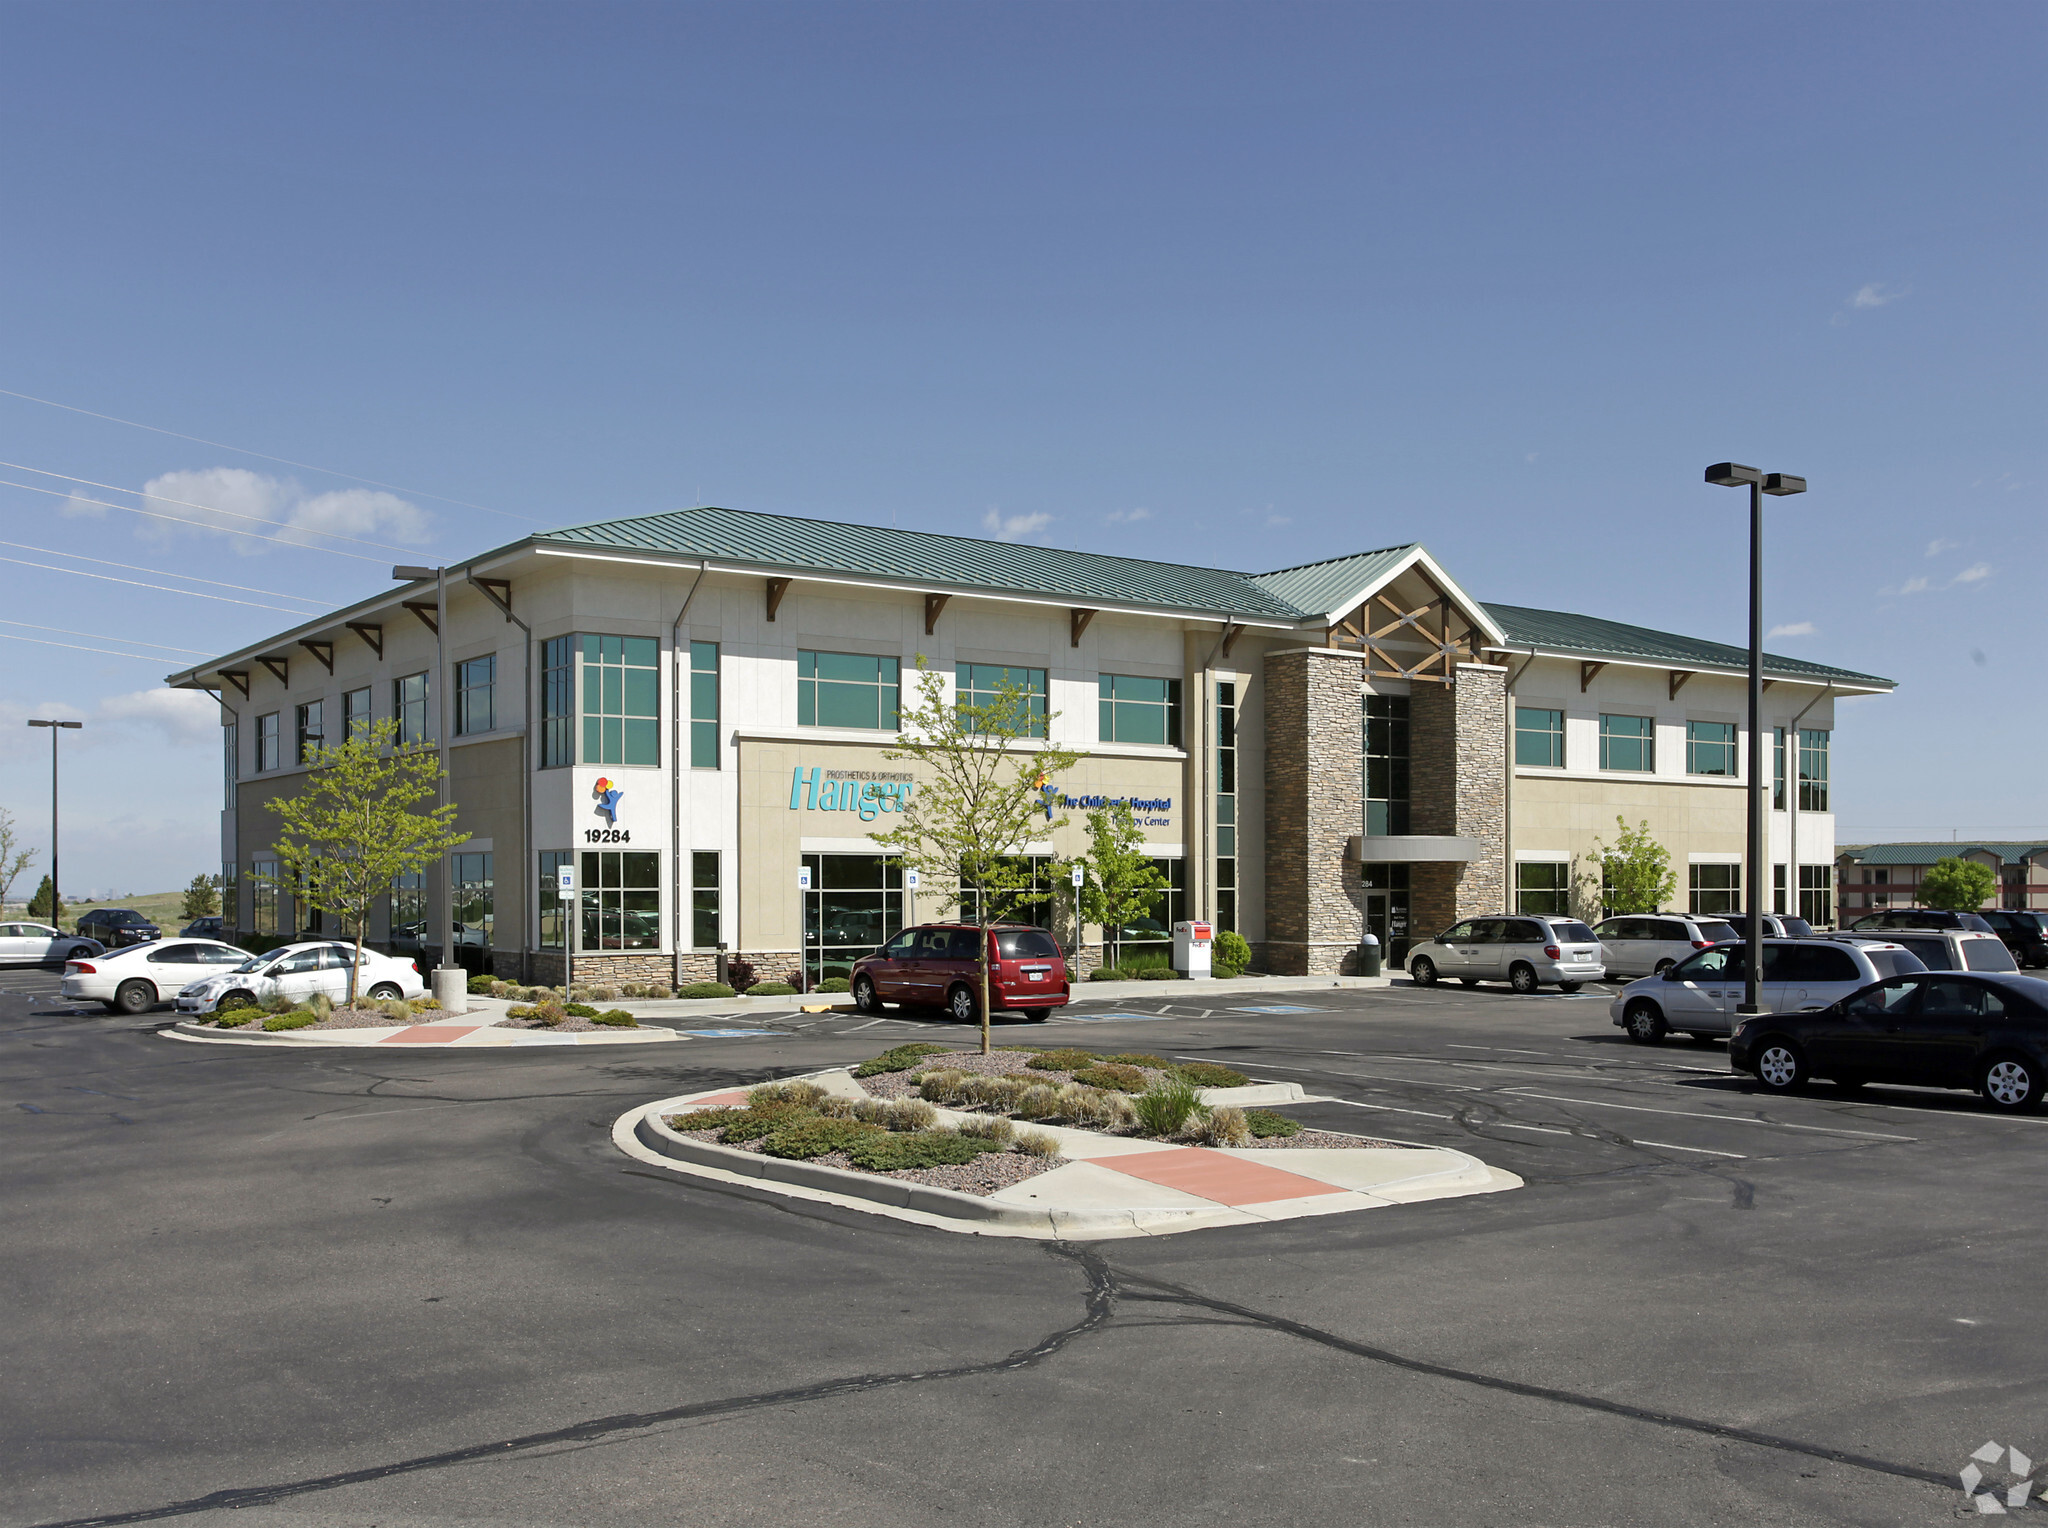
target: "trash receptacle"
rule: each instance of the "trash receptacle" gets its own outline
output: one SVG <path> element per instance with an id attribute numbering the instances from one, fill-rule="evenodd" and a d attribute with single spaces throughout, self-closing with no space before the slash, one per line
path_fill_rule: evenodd
<path id="1" fill-rule="evenodd" d="M 1364 976 L 1377 976 L 1382 974 L 1381 949 L 1379 941 L 1375 935 L 1368 933 L 1362 937 L 1359 948 L 1359 973 Z"/>

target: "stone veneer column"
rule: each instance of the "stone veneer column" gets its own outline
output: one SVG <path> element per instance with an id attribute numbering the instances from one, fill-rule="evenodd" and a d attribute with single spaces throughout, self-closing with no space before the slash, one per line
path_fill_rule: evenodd
<path id="1" fill-rule="evenodd" d="M 1417 863 L 1411 867 L 1411 926 L 1417 938 L 1428 938 L 1464 917 L 1510 911 L 1511 890 L 1506 879 L 1506 669 L 1491 665 L 1459 664 L 1451 686 L 1415 682 L 1411 695 L 1411 830 L 1417 834 L 1458 836 L 1478 841 L 1478 857 L 1468 863 Z"/>
<path id="2" fill-rule="evenodd" d="M 1347 840 L 1363 831 L 1362 657 L 1343 653 L 1297 650 L 1272 654 L 1265 659 L 1265 956 L 1268 969 L 1278 974 L 1335 974 L 1356 969 L 1356 945 L 1363 931 L 1363 891 L 1357 867 L 1346 860 Z"/>

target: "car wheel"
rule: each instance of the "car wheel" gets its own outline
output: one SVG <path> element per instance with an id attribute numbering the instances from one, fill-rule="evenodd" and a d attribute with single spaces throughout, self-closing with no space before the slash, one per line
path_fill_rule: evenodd
<path id="1" fill-rule="evenodd" d="M 948 994 L 947 1010 L 954 1019 L 960 1022 L 976 1022 L 979 1017 L 979 1006 L 971 989 L 964 985 L 955 985 Z"/>
<path id="2" fill-rule="evenodd" d="M 1987 1105 L 1998 1112 L 2017 1113 L 2033 1112 L 2041 1103 L 2043 1084 L 2040 1069 L 2031 1061 L 2014 1054 L 1991 1058 L 1980 1073 L 1978 1085 Z"/>
<path id="3" fill-rule="evenodd" d="M 1537 975 L 1532 966 L 1522 962 L 1516 962 L 1510 969 L 1508 977 L 1509 985 L 1514 992 L 1525 995 L 1536 993 L 1539 985 Z"/>
<path id="4" fill-rule="evenodd" d="M 1024 1009 L 1024 1016 L 1030 1023 L 1042 1023 L 1048 1020 L 1052 1011 L 1048 1008 Z"/>
<path id="5" fill-rule="evenodd" d="M 1651 974 L 1661 976 L 1673 967 L 1675 962 L 1669 959 L 1658 961 Z"/>
<path id="6" fill-rule="evenodd" d="M 115 1004 L 119 1012 L 130 1015 L 140 1014 L 153 1005 L 159 999 L 154 984 L 140 980 L 131 980 L 120 985 L 115 995 Z"/>
<path id="7" fill-rule="evenodd" d="M 1756 1075 L 1763 1087 L 1774 1093 L 1791 1093 L 1803 1090 L 1808 1080 L 1807 1068 L 1802 1054 L 1791 1042 L 1774 1036 L 1759 1045 L 1756 1055 Z"/>
<path id="8" fill-rule="evenodd" d="M 1630 1039 L 1640 1044 L 1655 1044 L 1661 1042 L 1668 1029 L 1657 1005 L 1646 999 L 1636 999 L 1628 1005 L 1624 1013 L 1624 1028 Z"/>
<path id="9" fill-rule="evenodd" d="M 224 994 L 217 1002 L 215 1006 L 216 1013 L 229 1011 L 236 1008 L 258 1006 L 256 998 L 252 992 L 240 988 Z"/>
<path id="10" fill-rule="evenodd" d="M 91 947 L 84 945 L 75 945 L 63 958 L 68 961 L 93 959 L 95 952 Z"/>
<path id="11" fill-rule="evenodd" d="M 873 981 L 866 974 L 855 979 L 852 988 L 852 996 L 855 1007 L 860 1011 L 866 1013 L 876 1013 L 882 1010 Z"/>
<path id="12" fill-rule="evenodd" d="M 386 982 L 377 984 L 370 989 L 367 995 L 373 1001 L 393 1000 L 398 999 L 402 996 L 401 989 L 390 983 Z"/>
<path id="13" fill-rule="evenodd" d="M 1569 994 L 1579 992 L 1584 984 L 1579 981 L 1565 981 L 1558 983 L 1558 990 L 1563 993 Z"/>
<path id="14" fill-rule="evenodd" d="M 1433 987 L 1438 981 L 1438 973 L 1433 963 L 1425 957 L 1418 957 L 1410 961 L 1408 969 L 1411 978 L 1417 986 Z"/>

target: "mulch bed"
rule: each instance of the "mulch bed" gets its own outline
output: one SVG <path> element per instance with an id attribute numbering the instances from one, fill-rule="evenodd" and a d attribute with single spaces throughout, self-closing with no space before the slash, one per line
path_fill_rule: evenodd
<path id="1" fill-rule="evenodd" d="M 605 1029 L 622 1029 L 630 1026 L 598 1024 L 584 1016 L 569 1016 L 556 1025 L 545 1025 L 529 1019 L 503 1019 L 496 1021 L 496 1026 L 516 1030 L 544 1030 L 560 1033 L 573 1033 L 590 1032 Z"/>
<path id="2" fill-rule="evenodd" d="M 985 1197 L 1067 1163 L 1062 1157 L 1038 1157 L 1019 1152 L 983 1153 L 971 1163 L 881 1172 L 874 1172 L 855 1166 L 844 1152 L 831 1152 L 811 1160 L 821 1165 L 871 1176 L 895 1179 Z M 682 1132 L 688 1139 L 727 1145 L 731 1148 L 762 1155 L 765 1142 L 762 1138 L 742 1143 L 720 1143 L 717 1129 Z"/>
<path id="3" fill-rule="evenodd" d="M 378 1010 L 335 1009 L 329 1019 L 287 1032 L 298 1033 L 379 1027 L 402 1027 L 409 1023 L 415 1025 L 445 1022 L 465 1022 L 461 1020 L 449 1020 L 445 1014 L 432 1013 L 415 1016 L 409 1020 L 394 1018 Z M 267 1033 L 262 1028 L 263 1019 L 272 1016 L 266 1014 L 246 1024 L 223 1032 L 230 1033 Z M 214 1016 L 197 1014 L 192 1021 L 205 1024 Z"/>

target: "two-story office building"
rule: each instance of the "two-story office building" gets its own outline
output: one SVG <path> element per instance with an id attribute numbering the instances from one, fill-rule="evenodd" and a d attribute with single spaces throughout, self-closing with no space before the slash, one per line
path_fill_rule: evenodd
<path id="1" fill-rule="evenodd" d="M 1588 617 L 1477 602 L 1418 544 L 1257 574 L 706 507 L 585 525 L 525 538 L 450 568 L 446 627 L 437 632 L 431 586 L 399 586 L 169 679 L 221 696 L 228 782 L 222 846 L 232 925 L 247 933 L 290 933 L 316 921 L 275 879 L 273 800 L 296 789 L 318 744 L 391 717 L 411 744 L 450 728 L 451 789 L 470 839 L 450 855 L 456 946 L 473 963 L 533 979 L 678 980 L 710 974 L 721 946 L 768 972 L 833 973 L 906 922 L 952 915 L 952 887 L 905 888 L 899 863 L 871 840 L 920 784 L 914 767 L 888 757 L 898 705 L 921 660 L 970 696 L 1015 682 L 1042 696 L 1051 736 L 1087 754 L 1057 785 L 1073 820 L 1026 849 L 1046 862 L 1047 899 L 1034 914 L 1094 956 L 1101 930 L 1073 928 L 1073 896 L 1052 861 L 1085 852 L 1082 810 L 1098 801 L 1129 800 L 1168 884 L 1141 933 L 1192 915 L 1241 931 L 1275 972 L 1348 970 L 1368 929 L 1396 948 L 1474 912 L 1597 909 L 1596 840 L 1645 819 L 1680 869 L 1679 898 L 1703 911 L 1731 911 L 1742 894 L 1745 654 L 1739 649 Z M 1835 849 L 1827 792 L 1833 697 L 1890 690 L 1889 680 L 1774 656 L 1766 701 L 1776 763 L 1773 900 L 1826 920 Z M 368 932 L 377 941 L 429 943 L 430 877 L 399 889 Z"/>

